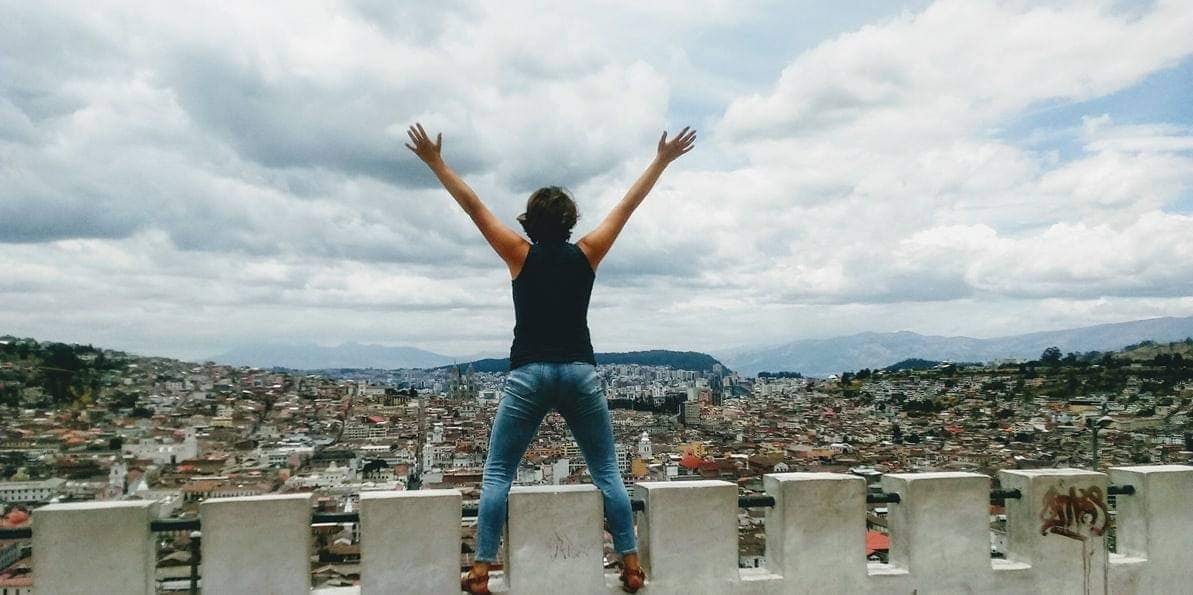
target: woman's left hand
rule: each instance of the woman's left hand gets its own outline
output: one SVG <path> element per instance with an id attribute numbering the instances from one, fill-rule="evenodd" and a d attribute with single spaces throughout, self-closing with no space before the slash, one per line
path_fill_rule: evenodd
<path id="1" fill-rule="evenodd" d="M 414 145 L 405 142 L 405 146 L 415 153 L 421 160 L 430 165 L 441 160 L 442 133 L 438 133 L 436 142 L 432 143 L 420 123 L 416 123 L 416 125 L 409 128 L 407 133 Z"/>
<path id="2" fill-rule="evenodd" d="M 658 142 L 657 151 L 657 159 L 664 164 L 670 163 L 693 148 L 696 134 L 696 130 L 689 130 L 689 127 L 684 127 L 676 137 L 670 141 L 667 141 L 667 131 L 663 132 L 662 136 Z"/>

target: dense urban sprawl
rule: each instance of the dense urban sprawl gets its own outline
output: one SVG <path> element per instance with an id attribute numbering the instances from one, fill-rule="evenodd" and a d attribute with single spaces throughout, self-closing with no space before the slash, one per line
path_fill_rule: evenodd
<path id="1" fill-rule="evenodd" d="M 491 422 L 500 401 L 505 373 L 476 372 L 467 365 L 425 370 L 327 370 L 317 373 L 187 362 L 7 336 L 0 341 L 0 529 L 25 526 L 34 508 L 52 501 L 135 498 L 160 500 L 163 517 L 193 517 L 203 499 L 282 492 L 315 492 L 321 511 L 355 511 L 362 492 L 450 487 L 460 490 L 468 507 L 478 498 Z M 1070 466 L 1102 469 L 1118 463 L 1190 462 L 1193 341 L 1163 345 L 1146 342 L 1116 354 L 1067 354 L 1049 348 L 1037 361 L 978 365 L 912 361 L 884 370 L 859 370 L 817 380 L 788 373 L 744 377 L 718 364 L 703 372 L 634 364 L 601 365 L 597 370 L 611 405 L 619 465 L 626 483 L 714 478 L 737 483 L 743 496 L 762 491 L 762 474 L 787 471 L 836 471 L 863 475 L 874 487 L 885 472 L 961 470 L 992 474 L 998 469 Z M 588 483 L 583 457 L 558 413 L 549 414 L 518 469 L 517 485 Z M 317 525 L 312 570 L 316 584 L 352 584 L 358 577 L 357 527 L 352 522 Z M 32 583 L 27 539 L 0 540 L 0 585 L 18 587 Z M 764 560 L 763 510 L 740 510 L 740 565 L 753 566 Z M 165 586 L 189 574 L 190 556 L 185 533 L 163 540 L 159 572 Z M 883 507 L 874 505 L 869 515 L 868 555 L 885 557 Z M 474 519 L 466 518 L 461 563 L 470 563 Z M 993 505 L 992 529 L 998 531 L 998 505 Z"/>

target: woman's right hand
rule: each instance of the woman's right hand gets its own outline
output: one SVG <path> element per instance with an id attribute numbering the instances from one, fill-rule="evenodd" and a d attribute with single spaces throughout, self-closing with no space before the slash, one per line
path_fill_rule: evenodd
<path id="1" fill-rule="evenodd" d="M 407 143 L 405 146 L 413 152 L 423 161 L 429 166 L 441 161 L 442 133 L 438 133 L 436 142 L 431 142 L 427 134 L 419 122 L 415 126 L 410 127 L 407 133 L 414 145 Z"/>
<path id="2" fill-rule="evenodd" d="M 680 156 L 694 148 L 694 143 L 696 132 L 694 129 L 689 131 L 689 127 L 684 127 L 678 135 L 672 141 L 667 141 L 667 132 L 664 131 L 658 143 L 657 154 L 657 159 L 666 164 L 670 163 Z"/>

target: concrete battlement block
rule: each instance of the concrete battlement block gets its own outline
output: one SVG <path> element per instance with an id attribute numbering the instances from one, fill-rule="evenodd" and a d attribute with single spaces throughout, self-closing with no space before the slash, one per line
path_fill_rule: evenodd
<path id="1" fill-rule="evenodd" d="M 981 474 L 953 472 L 890 474 L 881 478 L 884 491 L 899 494 L 901 502 L 889 505 L 887 518 L 891 537 L 890 564 L 895 567 L 905 569 L 917 579 L 952 573 L 980 576 L 991 574 L 989 523 L 990 477 Z"/>
<path id="2" fill-rule="evenodd" d="M 1110 522 L 1110 512 L 1106 499 L 1108 478 L 1106 474 L 1087 470 L 1063 469 L 1004 470 L 999 473 L 1003 489 L 1018 489 L 1023 497 L 1006 501 L 1007 527 L 1007 557 L 1010 561 L 1026 563 L 1031 566 L 1032 583 L 1043 592 L 1058 593 L 1084 593 L 1095 587 L 1100 592 L 1105 581 L 1108 559 L 1104 538 Z"/>
<path id="3" fill-rule="evenodd" d="M 603 538 L 603 502 L 600 490 L 594 484 L 514 487 L 509 493 L 506 548 L 508 562 L 507 573 L 511 593 L 539 593 L 558 592 L 560 585 L 567 585 L 568 593 L 604 593 Z"/>
<path id="4" fill-rule="evenodd" d="M 737 485 L 716 479 L 666 482 L 639 482 L 634 493 L 645 501 L 646 508 L 639 521 L 640 553 L 644 567 L 650 574 L 649 580 L 661 590 L 691 583 L 707 585 L 707 592 L 729 592 L 740 579 L 737 567 Z"/>
<path id="5" fill-rule="evenodd" d="M 281 595 L 310 591 L 310 561 L 313 545 L 313 535 L 311 527 L 312 493 L 302 493 L 207 499 L 200 506 L 202 529 L 202 583 L 204 593 Z"/>
<path id="6" fill-rule="evenodd" d="M 1138 580 L 1139 592 L 1178 592 L 1189 589 L 1193 583 L 1193 568 L 1188 551 L 1189 535 L 1193 527 L 1193 509 L 1188 502 L 1193 492 L 1193 467 L 1182 465 L 1149 465 L 1149 466 L 1115 467 L 1108 470 L 1111 483 L 1118 485 L 1131 485 L 1135 494 L 1116 496 L 1116 527 L 1117 551 L 1122 557 L 1139 559 Z"/>
<path id="7" fill-rule="evenodd" d="M 372 491 L 360 493 L 361 592 L 402 594 L 447 593 L 458 589 L 460 566 L 462 494 L 454 488 L 410 491 Z"/>
<path id="8" fill-rule="evenodd" d="M 855 592 L 862 588 L 866 576 L 865 553 L 865 537 L 866 485 L 864 479 L 855 475 L 831 473 L 776 473 L 764 475 L 764 490 L 775 499 L 775 506 L 765 513 L 767 567 L 792 584 L 823 585 Z"/>
<path id="9" fill-rule="evenodd" d="M 159 504 L 155 501 L 93 501 L 87 502 L 49 504 L 33 511 L 33 563 L 36 570 L 36 588 L 38 593 L 73 594 L 108 593 L 135 593 L 151 595 L 155 592 L 156 543 L 148 525 L 157 515 Z"/>

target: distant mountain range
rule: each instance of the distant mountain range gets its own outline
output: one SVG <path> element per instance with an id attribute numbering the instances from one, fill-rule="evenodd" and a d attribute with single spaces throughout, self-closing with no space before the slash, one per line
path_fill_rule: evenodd
<path id="1" fill-rule="evenodd" d="M 508 372 L 508 358 L 451 357 L 411 347 L 372 345 L 347 342 L 335 347 L 326 347 L 313 344 L 288 344 L 264 343 L 240 346 L 209 358 L 213 361 L 233 365 L 265 368 L 276 367 L 304 370 L 313 370 L 339 368 L 439 368 L 455 364 L 462 366 L 472 365 L 477 372 Z M 686 351 L 651 350 L 619 353 L 596 353 L 597 362 L 603 364 L 615 364 L 669 365 L 674 368 L 698 371 L 711 370 L 718 361 L 708 354 Z"/>
<path id="2" fill-rule="evenodd" d="M 799 340 L 773 347 L 743 350 L 720 355 L 727 366 L 745 375 L 753 375 L 760 371 L 797 371 L 809 376 L 821 376 L 864 368 L 881 368 L 909 358 L 943 361 L 985 362 L 1002 359 L 1036 359 L 1048 346 L 1056 346 L 1066 353 L 1116 350 L 1143 340 L 1153 340 L 1159 342 L 1177 341 L 1193 336 L 1193 317 L 1164 317 L 1129 322 L 1117 323 L 988 339 L 961 337 L 928 336 L 907 331 L 884 333 L 871 332 L 834 338 Z"/>
<path id="3" fill-rule="evenodd" d="M 704 353 L 661 350 L 597 354 L 598 363 L 637 363 L 647 365 L 669 365 L 679 369 L 708 370 L 720 360 L 729 369 L 748 375 L 763 371 L 796 371 L 808 376 L 821 376 L 864 368 L 882 368 L 910 358 L 938 361 L 981 362 L 1003 359 L 1035 359 L 1048 346 L 1057 346 L 1064 352 L 1106 351 L 1119 349 L 1144 340 L 1163 342 L 1182 340 L 1193 335 L 1193 317 L 1166 317 L 988 339 L 923 335 L 907 331 L 884 333 L 871 332 L 826 339 L 804 339 L 772 347 L 745 349 L 730 353 L 710 355 Z M 260 367 L 280 367 L 309 370 L 333 368 L 436 368 L 458 363 L 462 365 L 472 364 L 478 371 L 506 371 L 509 361 L 503 358 L 453 357 L 411 347 L 362 344 L 349 342 L 332 348 L 312 344 L 288 344 L 268 343 L 243 345 L 209 358 L 215 362 Z"/>
<path id="4" fill-rule="evenodd" d="M 438 367 L 453 363 L 455 358 L 412 347 L 363 344 L 350 342 L 333 347 L 326 347 L 315 344 L 291 344 L 269 343 L 241 345 L 223 353 L 211 357 L 211 361 L 239 366 L 248 366 L 265 368 L 278 367 L 309 370 L 331 368 L 378 368 L 382 369 Z"/>
<path id="5" fill-rule="evenodd" d="M 708 371 L 721 362 L 707 354 L 689 351 L 649 350 L 643 351 L 612 353 L 596 353 L 595 358 L 598 364 L 634 364 L 654 366 L 670 366 L 676 369 L 698 371 Z M 489 358 L 458 364 L 462 366 L 472 365 L 476 372 L 504 372 L 509 370 L 509 358 Z"/>

